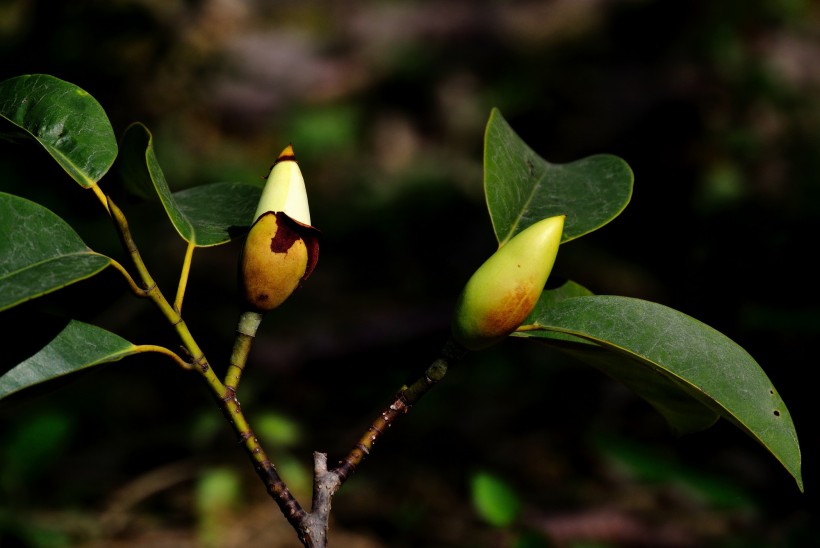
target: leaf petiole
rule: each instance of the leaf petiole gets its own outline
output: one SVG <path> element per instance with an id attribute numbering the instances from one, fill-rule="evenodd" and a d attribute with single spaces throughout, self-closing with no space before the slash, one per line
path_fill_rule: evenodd
<path id="1" fill-rule="evenodd" d="M 174 308 L 179 312 L 181 312 L 182 305 L 191 267 L 193 252 L 196 246 L 192 242 L 188 242 L 183 263 L 178 287 L 176 297 L 174 303 Z"/>
<path id="2" fill-rule="evenodd" d="M 135 345 L 134 350 L 136 353 L 149 352 L 153 352 L 162 354 L 168 356 L 184 369 L 189 370 L 193 370 L 193 365 L 185 360 L 173 351 L 162 346 L 145 344 L 147 345 Z"/>

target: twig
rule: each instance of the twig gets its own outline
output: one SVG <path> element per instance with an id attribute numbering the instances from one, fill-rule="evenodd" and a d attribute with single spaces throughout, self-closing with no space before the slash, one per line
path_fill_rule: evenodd
<path id="1" fill-rule="evenodd" d="M 326 548 L 332 498 L 350 476 L 354 473 L 365 457 L 369 455 L 375 443 L 400 416 L 407 413 L 421 398 L 445 376 L 449 366 L 459 361 L 468 352 L 452 340 L 448 340 L 441 352 L 441 356 L 428 367 L 423 376 L 410 385 L 399 390 L 391 404 L 375 418 L 362 436 L 336 468 L 328 471 L 326 454 L 318 452 L 314 453 L 314 475 L 313 498 L 311 512 L 303 517 L 300 525 L 295 527 L 304 533 L 299 537 L 307 548 Z"/>

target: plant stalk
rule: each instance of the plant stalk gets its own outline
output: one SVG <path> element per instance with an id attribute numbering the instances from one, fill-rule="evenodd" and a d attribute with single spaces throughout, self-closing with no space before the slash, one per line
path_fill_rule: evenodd
<path id="1" fill-rule="evenodd" d="M 142 295 L 151 299 L 173 326 L 191 358 L 190 366 L 199 373 L 209 387 L 223 413 L 236 433 L 253 463 L 255 470 L 266 486 L 268 492 L 274 499 L 287 519 L 294 526 L 301 539 L 304 534 L 298 525 L 304 521 L 306 513 L 292 495 L 263 449 L 243 413 L 236 395 L 235 387 L 223 385 L 209 364 L 207 359 L 190 332 L 178 309 L 169 303 L 148 271 L 130 231 L 125 215 L 108 196 L 109 209 L 123 244 L 130 256 L 143 284 Z M 240 328 L 249 331 L 254 324 L 258 327 L 258 318 L 251 317 L 240 322 Z M 249 344 L 245 347 L 243 342 L 244 355 L 246 359 Z"/>
<path id="2" fill-rule="evenodd" d="M 250 349 L 262 319 L 262 314 L 254 311 L 246 311 L 241 314 L 237 327 L 234 344 L 229 366 L 224 381 L 226 387 L 231 388 L 236 391 L 248 357 L 250 352 Z"/>
<path id="3" fill-rule="evenodd" d="M 450 338 L 443 348 L 440 356 L 428 367 L 423 376 L 411 384 L 400 389 L 389 406 L 376 417 L 345 458 L 332 470 L 327 470 L 327 456 L 323 453 L 314 453 L 314 474 L 313 499 L 310 513 L 306 514 L 300 527 L 294 526 L 305 533 L 300 539 L 306 548 L 327 548 L 329 520 L 332 498 L 350 476 L 354 473 L 365 457 L 369 455 L 375 443 L 392 425 L 398 417 L 405 414 L 431 389 L 444 378 L 449 367 L 455 364 L 466 355 L 467 351 Z"/>

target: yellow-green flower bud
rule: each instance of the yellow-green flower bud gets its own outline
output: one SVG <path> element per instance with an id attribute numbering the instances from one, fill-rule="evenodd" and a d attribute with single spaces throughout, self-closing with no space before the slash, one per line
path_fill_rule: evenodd
<path id="1" fill-rule="evenodd" d="M 539 299 L 554 264 L 562 235 L 565 216 L 561 215 L 539 221 L 522 231 L 502 246 L 479 267 L 466 284 L 457 302 L 452 323 L 452 335 L 457 342 L 469 350 L 480 350 L 498 342 L 516 330 L 532 311 Z"/>
<path id="2" fill-rule="evenodd" d="M 294 156 L 292 147 L 288 145 L 278 157 L 271 170 L 243 248 L 239 266 L 240 291 L 243 298 L 252 309 L 259 312 L 269 311 L 281 305 L 312 272 L 318 258 L 318 231 L 310 225 L 310 216 L 303 177 Z"/>

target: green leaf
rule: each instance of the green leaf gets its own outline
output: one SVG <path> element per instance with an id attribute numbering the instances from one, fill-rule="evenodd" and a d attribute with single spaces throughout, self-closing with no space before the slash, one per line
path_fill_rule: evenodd
<path id="1" fill-rule="evenodd" d="M 130 342 L 104 329 L 72 319 L 59 334 L 37 353 L 16 366 L 0 377 L 0 400 L 21 390 L 62 376 L 104 363 L 116 361 L 137 352 L 137 348 Z"/>
<path id="2" fill-rule="evenodd" d="M 620 354 L 590 343 L 580 344 L 575 341 L 555 342 L 554 345 L 565 353 L 596 368 L 625 385 L 653 406 L 668 422 L 679 435 L 700 431 L 709 428 L 719 419 L 720 415 L 709 406 L 704 404 L 681 387 L 677 379 L 666 377 L 636 366 L 633 356 Z"/>
<path id="3" fill-rule="evenodd" d="M 620 214 L 629 202 L 632 192 L 633 174 L 626 162 L 615 156 L 603 154 L 595 155 L 565 164 L 552 164 L 537 155 L 512 129 L 497 109 L 493 109 L 486 127 L 484 158 L 484 187 L 490 215 L 497 239 L 501 245 L 530 225 L 542 219 L 561 214 L 567 215 L 562 242 L 569 241 L 602 227 Z"/>
<path id="4" fill-rule="evenodd" d="M 136 123 L 127 128 L 121 143 L 121 173 L 130 191 L 146 198 L 158 196 L 172 224 L 184 240 L 198 247 L 216 246 L 227 242 L 245 233 L 250 225 L 261 193 L 261 188 L 255 185 L 225 182 L 206 184 L 172 194 L 154 152 L 152 135 L 144 125 Z"/>
<path id="5" fill-rule="evenodd" d="M 657 375 L 647 376 L 643 369 L 635 367 L 632 357 L 611 352 L 586 339 L 556 331 L 541 331 L 536 335 L 543 339 L 550 339 L 550 344 L 567 354 L 596 367 L 603 372 L 621 382 L 643 398 L 662 414 L 676 432 L 683 434 L 705 429 L 713 425 L 718 419 L 719 415 L 680 389 L 676 381 Z M 538 319 L 550 313 L 547 309 L 568 298 L 593 295 L 591 291 L 572 281 L 567 281 L 557 287 L 545 289 L 531 314 L 523 324 L 525 330 L 538 325 Z"/>
<path id="6" fill-rule="evenodd" d="M 111 263 L 111 259 L 91 250 L 68 224 L 48 209 L 36 203 L 20 197 L 0 192 L 0 287 L 0 311 L 17 305 L 23 302 L 46 294 L 97 274 Z"/>
<path id="7" fill-rule="evenodd" d="M 554 305 L 561 301 L 571 298 L 594 295 L 591 291 L 585 287 L 577 283 L 570 280 L 563 280 L 557 282 L 550 277 L 547 284 L 529 318 L 537 317 L 541 311 Z M 525 324 L 530 323 L 528 318 Z"/>
<path id="8" fill-rule="evenodd" d="M 471 489 L 473 506 L 481 517 L 490 524 L 497 527 L 504 527 L 510 525 L 517 517 L 521 508 L 521 502 L 514 490 L 505 482 L 496 476 L 486 472 L 480 472 L 473 475 L 471 479 Z"/>
<path id="9" fill-rule="evenodd" d="M 573 354 L 623 381 L 656 406 L 673 425 L 685 431 L 708 426 L 709 414 L 702 412 L 693 419 L 687 417 L 687 413 L 695 413 L 698 404 L 727 419 L 764 446 L 792 474 L 802 492 L 801 453 L 793 422 L 784 402 L 760 366 L 745 350 L 720 332 L 687 315 L 662 305 L 632 298 L 615 296 L 587 296 L 564 300 L 541 310 L 531 325 L 517 336 L 535 337 Z M 551 333 L 558 333 L 592 342 L 601 348 L 551 338 Z M 665 407 L 675 412 L 664 412 Z"/>
<path id="10" fill-rule="evenodd" d="M 566 299 L 594 295 L 590 290 L 570 280 L 563 280 L 557 283 L 552 277 L 548 279 L 547 285 L 541 294 L 538 301 L 529 316 L 519 329 L 523 331 L 533 328 L 541 329 L 537 325 L 537 319 L 543 315 L 545 310 Z M 553 339 L 557 341 L 570 341 L 594 349 L 599 348 L 595 344 L 580 338 L 563 333 L 542 331 L 537 333 L 538 337 Z M 568 345 L 572 349 L 575 345 Z"/>
<path id="11" fill-rule="evenodd" d="M 246 233 L 252 223 L 254 213 L 261 194 L 261 187 L 245 183 L 227 182 L 217 182 L 194 187 L 173 194 L 180 212 L 188 218 L 194 230 L 195 244 L 199 246 L 213 246 L 222 244 Z"/>
<path id="12" fill-rule="evenodd" d="M 33 74 L 16 77 L 0 82 L 0 116 L 13 124 L 17 129 L 37 140 L 74 180 L 85 188 L 93 187 L 110 168 L 117 155 L 117 144 L 113 129 L 102 106 L 87 92 L 75 85 L 46 74 Z"/>

